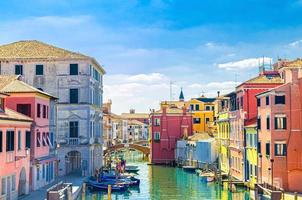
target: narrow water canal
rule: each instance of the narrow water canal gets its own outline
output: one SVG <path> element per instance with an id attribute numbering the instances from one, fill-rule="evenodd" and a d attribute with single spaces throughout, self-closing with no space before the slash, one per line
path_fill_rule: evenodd
<path id="1" fill-rule="evenodd" d="M 140 162 L 135 159 L 127 159 L 127 162 L 139 166 L 140 170 L 137 178 L 141 179 L 140 188 L 131 190 L 126 193 L 112 193 L 112 200 L 122 200 L 126 199 L 133 200 L 199 200 L 210 200 L 221 199 L 225 200 L 229 199 L 240 200 L 249 200 L 249 192 L 243 191 L 235 193 L 231 193 L 223 189 L 218 184 L 212 183 L 205 183 L 195 174 L 186 172 L 179 168 L 159 166 L 150 166 L 145 162 Z M 85 200 L 107 200 L 107 194 L 100 192 L 88 192 L 85 197 Z M 84 200 L 84 198 L 80 198 L 80 200 Z"/>

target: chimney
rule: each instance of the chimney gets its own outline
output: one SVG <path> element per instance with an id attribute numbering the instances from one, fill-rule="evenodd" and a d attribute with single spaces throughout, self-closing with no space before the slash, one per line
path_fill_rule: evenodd
<path id="1" fill-rule="evenodd" d="M 135 114 L 135 109 L 130 109 L 130 114 Z"/>
<path id="2" fill-rule="evenodd" d="M 220 91 L 217 91 L 217 96 L 220 97 Z"/>

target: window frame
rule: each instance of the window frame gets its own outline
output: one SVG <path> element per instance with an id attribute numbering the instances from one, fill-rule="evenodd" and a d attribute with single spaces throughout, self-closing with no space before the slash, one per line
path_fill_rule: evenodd
<path id="1" fill-rule="evenodd" d="M 70 88 L 69 91 L 69 103 L 72 104 L 78 104 L 79 102 L 79 89 L 77 88 Z M 72 96 L 76 95 L 76 98 Z M 72 93 L 75 92 L 77 93 Z"/>
<path id="2" fill-rule="evenodd" d="M 19 65 L 15 65 L 15 75 L 23 75 L 23 65 L 17 64 Z M 18 70 L 19 73 L 17 73 Z"/>
<path id="3" fill-rule="evenodd" d="M 78 63 L 71 63 L 69 66 L 69 75 L 79 75 L 79 68 Z"/>
<path id="4" fill-rule="evenodd" d="M 43 76 L 44 74 L 44 65 L 40 64 L 37 64 L 35 68 L 35 75 L 38 76 Z"/>

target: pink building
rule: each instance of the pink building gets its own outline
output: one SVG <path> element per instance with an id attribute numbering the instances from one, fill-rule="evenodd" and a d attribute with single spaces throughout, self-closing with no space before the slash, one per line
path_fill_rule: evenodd
<path id="1" fill-rule="evenodd" d="M 277 71 L 266 71 L 263 69 L 256 77 L 244 82 L 236 87 L 236 110 L 231 112 L 230 113 L 230 124 L 231 128 L 230 137 L 230 153 L 231 165 L 230 172 L 233 177 L 238 180 L 243 181 L 247 179 L 247 161 L 245 153 L 245 143 L 244 138 L 245 126 L 252 124 L 257 122 L 257 102 L 256 95 L 264 91 L 268 90 L 277 86 L 283 83 L 283 81 Z"/>
<path id="2" fill-rule="evenodd" d="M 290 62 L 278 67 L 285 80 L 285 84 L 258 95 L 259 106 L 258 111 L 259 122 L 260 122 L 258 135 L 259 147 L 259 155 L 258 159 L 259 171 L 259 176 L 258 183 L 266 183 L 291 192 L 302 192 L 301 179 L 302 181 L 302 115 L 302 72 L 302 62 L 299 60 Z"/>
<path id="3" fill-rule="evenodd" d="M 32 119 L 24 115 L 18 113 L 10 109 L 6 108 L 6 104 L 10 102 L 7 101 L 8 95 L 6 94 L 0 93 L 0 181 L 0 199 L 6 200 L 7 199 L 14 200 L 23 195 L 28 194 L 29 190 L 30 164 L 29 146 L 31 130 Z"/>
<path id="4" fill-rule="evenodd" d="M 35 190 L 48 184 L 53 181 L 56 173 L 55 169 L 57 165 L 57 160 L 55 155 L 50 154 L 50 148 L 54 145 L 53 140 L 54 142 L 53 136 L 50 136 L 49 131 L 49 109 L 50 99 L 54 97 L 23 82 L 19 80 L 19 76 L 0 76 L 0 91 L 6 93 L 10 95 L 7 99 L 6 106 L 11 109 L 23 114 L 33 119 L 33 123 L 31 127 L 30 146 L 30 159 L 31 163 L 30 168 L 30 189 Z"/>
<path id="5" fill-rule="evenodd" d="M 151 162 L 154 164 L 170 164 L 174 163 L 175 159 L 176 142 L 180 139 L 185 138 L 192 135 L 192 114 L 188 112 L 186 108 L 184 107 L 181 109 L 168 103 L 162 103 L 160 111 L 152 112 L 151 115 Z"/>

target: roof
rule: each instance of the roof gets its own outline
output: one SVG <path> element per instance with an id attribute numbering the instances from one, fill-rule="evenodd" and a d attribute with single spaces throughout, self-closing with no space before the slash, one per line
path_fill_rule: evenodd
<path id="1" fill-rule="evenodd" d="M 183 109 L 176 107 L 166 107 L 166 113 L 169 114 L 182 114 L 183 113 Z M 159 109 L 161 110 L 158 110 L 154 113 L 163 113 L 163 109 Z"/>
<path id="2" fill-rule="evenodd" d="M 128 125 L 143 125 L 141 126 L 145 125 L 145 124 L 137 120 L 129 120 L 128 123 Z"/>
<path id="3" fill-rule="evenodd" d="M 188 141 L 192 141 L 207 140 L 215 137 L 211 137 L 208 133 L 204 132 L 205 133 L 196 133 L 193 135 L 188 137 Z"/>
<path id="4" fill-rule="evenodd" d="M 180 97 L 179 95 L 179 100 L 184 100 L 184 95 L 182 90 L 181 88 Z"/>
<path id="5" fill-rule="evenodd" d="M 260 75 L 244 82 L 238 86 L 237 87 L 237 88 L 244 84 L 280 84 L 284 83 L 284 80 L 278 75 L 279 76 L 273 75 L 272 76 L 268 74 L 269 75 L 265 75 L 263 74 L 261 75 Z"/>
<path id="6" fill-rule="evenodd" d="M 0 113 L 0 119 L 12 120 L 25 121 L 29 122 L 33 121 L 32 118 L 31 118 L 27 116 L 12 110 L 7 108 L 5 108 L 5 112 L 4 113 Z"/>
<path id="7" fill-rule="evenodd" d="M 198 98 L 193 98 L 199 101 L 205 102 L 206 103 L 210 103 L 215 101 L 217 99 L 215 98 L 211 98 L 202 97 Z"/>
<path id="8" fill-rule="evenodd" d="M 122 113 L 121 116 L 122 118 L 126 118 L 130 119 L 133 118 L 131 119 L 136 118 L 140 118 L 144 119 L 145 118 L 149 118 L 149 114 L 147 113 Z"/>
<path id="9" fill-rule="evenodd" d="M 297 60 L 291 60 L 293 61 L 287 60 L 279 60 L 276 64 L 275 62 L 274 66 L 276 69 L 280 69 L 284 67 L 293 68 L 301 68 L 302 66 L 302 59 L 300 58 L 295 59 Z"/>
<path id="10" fill-rule="evenodd" d="M 22 40 L 24 41 L 19 41 L 8 44 L 2 45 L 0 47 L 0 60 L 14 60 L 35 59 L 58 60 L 76 59 L 83 60 L 88 59 L 90 60 L 96 65 L 105 73 L 104 69 L 101 66 L 94 58 L 87 56 L 83 54 L 74 52 L 61 48 L 51 45 L 35 40 Z"/>
<path id="11" fill-rule="evenodd" d="M 0 92 L 7 93 L 37 93 L 45 95 L 51 98 L 58 98 L 54 96 L 53 96 L 30 85 L 20 80 L 18 75 L 0 75 Z"/>

